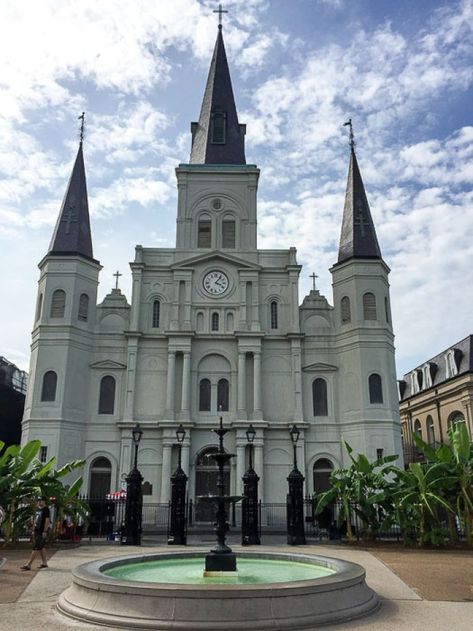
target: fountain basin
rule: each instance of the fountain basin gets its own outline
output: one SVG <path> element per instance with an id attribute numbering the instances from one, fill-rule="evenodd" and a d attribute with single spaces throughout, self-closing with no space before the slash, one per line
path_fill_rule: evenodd
<path id="1" fill-rule="evenodd" d="M 356 564 L 332 558 L 313 555 L 245 551 L 238 553 L 238 562 L 244 565 L 246 561 L 261 563 L 268 561 L 319 567 L 323 576 L 299 580 L 282 580 L 275 582 L 234 584 L 233 577 L 224 578 L 220 584 L 214 579 L 205 579 L 203 584 L 160 582 L 129 580 L 107 574 L 124 572 L 138 563 L 146 564 L 160 562 L 168 565 L 174 561 L 179 568 L 184 560 L 190 565 L 203 556 L 201 552 L 181 552 L 110 558 L 81 565 L 73 571 L 73 584 L 59 597 L 58 608 L 61 613 L 81 621 L 129 629 L 147 629 L 191 631 L 227 631 L 284 629 L 290 631 L 310 630 L 326 624 L 349 620 L 372 613 L 379 607 L 378 596 L 366 585 L 364 568 Z"/>

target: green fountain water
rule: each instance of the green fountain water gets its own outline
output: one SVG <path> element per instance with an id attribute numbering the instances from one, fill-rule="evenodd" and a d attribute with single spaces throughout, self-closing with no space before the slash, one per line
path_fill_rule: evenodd
<path id="1" fill-rule="evenodd" d="M 310 580 L 332 575 L 335 570 L 319 565 L 281 560 L 259 559 L 238 558 L 238 576 L 203 577 L 202 571 L 204 556 L 182 559 L 166 559 L 132 563 L 115 566 L 102 572 L 107 576 L 124 580 L 161 583 L 204 585 L 221 584 L 265 584 L 285 582 Z"/>

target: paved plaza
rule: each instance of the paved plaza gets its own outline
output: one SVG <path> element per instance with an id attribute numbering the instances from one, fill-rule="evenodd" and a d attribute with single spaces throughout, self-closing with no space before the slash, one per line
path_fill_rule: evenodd
<path id="1" fill-rule="evenodd" d="M 473 602 L 468 602 L 468 590 L 473 599 L 473 593 L 468 585 L 457 585 L 458 601 L 438 600 L 439 588 L 428 591 L 429 577 L 424 578 L 425 589 L 415 589 L 407 584 L 418 585 L 414 569 L 412 573 L 413 580 L 409 580 L 409 573 L 401 563 L 402 550 L 397 556 L 396 551 L 384 553 L 376 550 L 370 551 L 350 548 L 344 545 L 312 544 L 296 550 L 336 557 L 361 564 L 366 570 L 368 583 L 378 594 L 382 601 L 381 609 L 372 616 L 358 620 L 325 628 L 333 630 L 374 630 L 378 631 L 407 630 L 471 631 L 473 627 Z M 95 625 L 87 625 L 66 619 L 56 612 L 55 605 L 59 595 L 71 582 L 71 570 L 79 564 L 119 554 L 136 554 L 135 551 L 112 544 L 90 545 L 86 544 L 79 547 L 59 550 L 49 559 L 50 569 L 20 575 L 16 572 L 21 554 L 26 557 L 27 551 L 21 552 L 15 551 L 2 553 L 8 559 L 0 573 L 0 631 L 31 630 L 104 629 Z M 435 552 L 426 552 L 433 583 L 437 584 L 443 566 L 448 575 L 448 564 L 455 564 L 455 557 Z M 272 545 L 261 545 L 261 551 L 295 551 L 294 547 L 285 546 L 283 537 L 267 537 Z M 169 547 L 163 543 L 148 541 L 142 548 L 142 552 L 170 551 Z M 458 553 L 458 559 L 465 567 L 466 577 L 473 568 L 473 559 L 470 552 Z M 211 541 L 199 542 L 196 538 L 186 549 L 207 550 Z M 13 583 L 10 597 L 1 597 L 2 592 L 6 595 L 8 591 L 8 582 Z M 445 599 L 449 598 L 453 592 L 445 589 Z M 230 540 L 233 548 L 237 551 L 242 548 Z M 389 567 L 387 563 L 403 576 L 404 581 Z M 470 572 L 470 584 L 473 583 L 473 571 Z M 435 601 L 425 598 L 426 592 Z"/>

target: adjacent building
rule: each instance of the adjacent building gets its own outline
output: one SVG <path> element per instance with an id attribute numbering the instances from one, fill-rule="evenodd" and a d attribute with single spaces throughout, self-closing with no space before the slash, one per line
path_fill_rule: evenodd
<path id="1" fill-rule="evenodd" d="M 178 194 L 176 248 L 135 247 L 131 303 L 116 287 L 97 305 L 97 288 L 101 265 L 93 255 L 82 141 L 78 152 L 50 246 L 41 262 L 31 359 L 31 378 L 23 424 L 25 438 L 39 438 L 60 463 L 75 458 L 85 458 L 85 491 L 94 494 L 117 490 L 131 465 L 131 429 L 137 421 L 144 431 L 138 456 L 148 500 L 168 502 L 171 474 L 177 464 L 176 429 L 181 422 L 187 430 L 182 452 L 183 469 L 189 474 L 189 498 L 215 492 L 216 472 L 209 455 L 216 450 L 215 428 L 220 413 L 230 430 L 225 445 L 236 457 L 227 472 L 227 485 L 233 493 L 241 491 L 241 478 L 248 464 L 247 428 L 251 422 L 256 430 L 254 465 L 260 479 L 260 498 L 267 502 L 285 502 L 288 475 L 293 465 L 289 428 L 295 423 L 299 427 L 298 462 L 305 475 L 307 493 L 322 488 L 331 470 L 347 464 L 342 438 L 372 459 L 381 453 L 402 455 L 388 278 L 389 268 L 383 260 L 353 145 L 350 149 L 347 186 L 338 257 L 332 268 L 333 292 L 332 305 L 314 287 L 299 305 L 299 276 L 301 271 L 295 248 L 262 250 L 257 247 L 257 195 L 260 170 L 245 159 L 245 125 L 239 122 L 220 25 L 198 122 L 191 123 L 192 148 L 189 161 L 176 167 Z M 196 518 L 205 519 L 205 511 L 197 505 Z"/>
<path id="2" fill-rule="evenodd" d="M 0 355 L 0 440 L 7 446 L 20 443 L 21 435 L 21 423 L 24 409 L 27 386 L 27 373 L 19 369 L 16 365 L 9 361 L 4 357 Z"/>
<path id="3" fill-rule="evenodd" d="M 400 408 L 404 458 L 406 464 L 416 461 L 422 461 L 424 457 L 422 453 L 416 446 L 412 436 L 416 434 L 433 447 L 448 441 L 447 429 L 452 423 L 465 422 L 469 432 L 473 438 L 473 335 L 470 335 L 407 373 L 399 383 Z"/>

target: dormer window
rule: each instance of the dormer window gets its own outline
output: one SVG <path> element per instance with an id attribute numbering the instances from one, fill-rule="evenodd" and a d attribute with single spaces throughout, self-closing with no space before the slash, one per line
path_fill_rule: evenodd
<path id="1" fill-rule="evenodd" d="M 454 350 L 449 350 L 446 356 L 446 378 L 450 378 L 456 375 L 457 373 L 456 365 L 454 359 Z"/>
<path id="2" fill-rule="evenodd" d="M 226 140 L 226 113 L 222 112 L 214 111 L 211 116 L 211 144 L 225 144 Z"/>

